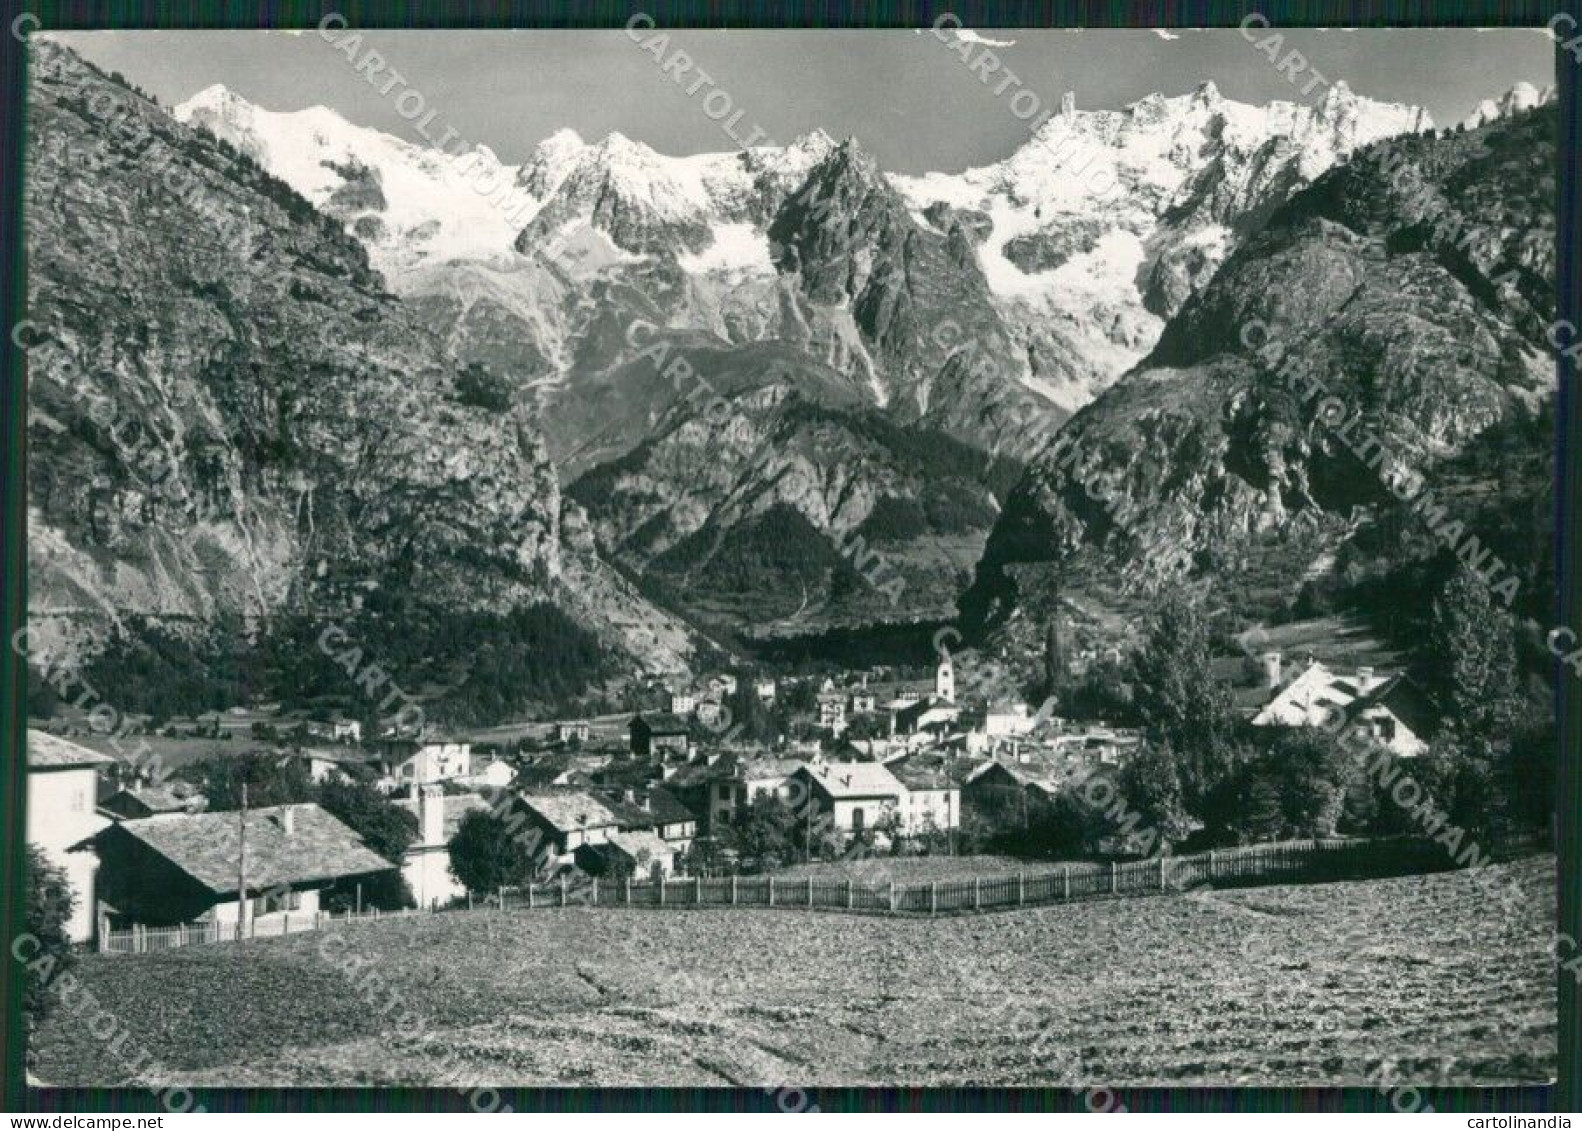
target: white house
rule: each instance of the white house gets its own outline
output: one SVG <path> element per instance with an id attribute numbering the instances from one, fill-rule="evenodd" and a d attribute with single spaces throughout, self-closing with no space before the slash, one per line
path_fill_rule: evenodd
<path id="1" fill-rule="evenodd" d="M 81 845 L 112 822 L 96 809 L 100 769 L 117 764 L 114 758 L 41 731 L 27 730 L 27 840 L 41 849 L 48 860 L 63 870 L 76 897 L 68 928 L 71 939 L 83 943 L 93 938 L 98 890 L 98 857 Z"/>
<path id="2" fill-rule="evenodd" d="M 669 697 L 668 712 L 684 718 L 692 713 L 697 705 L 696 696 L 688 692 L 672 692 Z"/>
<path id="3" fill-rule="evenodd" d="M 1023 735 L 1031 732 L 1035 720 L 1029 712 L 1029 707 L 1024 701 L 1011 704 L 990 704 L 985 711 L 983 733 L 991 737 L 1002 737 Z"/>
<path id="4" fill-rule="evenodd" d="M 960 787 L 945 775 L 913 770 L 903 770 L 897 775 L 906 789 L 900 807 L 903 835 L 916 836 L 933 829 L 946 831 L 960 827 Z"/>
<path id="5" fill-rule="evenodd" d="M 1251 720 L 1255 726 L 1306 726 L 1365 733 L 1400 756 L 1413 757 L 1427 749 L 1427 741 L 1435 724 L 1434 712 L 1426 697 L 1402 675 L 1379 675 L 1372 667 L 1358 667 L 1353 674 L 1341 674 L 1316 661 L 1310 663 L 1297 677 L 1276 691 Z M 1278 666 L 1268 668 L 1271 680 L 1278 678 Z"/>
<path id="6" fill-rule="evenodd" d="M 393 738 L 381 742 L 381 759 L 385 774 L 400 788 L 414 783 L 424 785 L 466 776 L 471 772 L 471 743 L 439 738 Z"/>
<path id="7" fill-rule="evenodd" d="M 505 789 L 515 780 L 516 771 L 509 763 L 497 758 L 492 758 L 486 762 L 474 766 L 471 772 L 456 779 L 458 783 L 469 788 L 485 789 Z"/>
<path id="8" fill-rule="evenodd" d="M 795 804 L 810 803 L 829 820 L 831 827 L 843 833 L 858 833 L 874 827 L 889 813 L 901 814 L 906 788 L 887 767 L 879 763 L 866 762 L 816 763 L 802 766 L 790 776 Z"/>

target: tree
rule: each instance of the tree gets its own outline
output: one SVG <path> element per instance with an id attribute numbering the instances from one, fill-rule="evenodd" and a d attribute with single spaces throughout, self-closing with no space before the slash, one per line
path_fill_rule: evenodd
<path id="1" fill-rule="evenodd" d="M 24 969 L 25 976 L 23 1006 L 30 1033 L 47 1016 L 50 1002 L 49 987 L 73 962 L 72 945 L 69 933 L 70 918 L 76 905 L 76 897 L 63 870 L 49 862 L 42 849 L 29 843 L 25 855 L 26 932 L 38 941 L 36 948 L 29 946 L 30 955 Z"/>
<path id="2" fill-rule="evenodd" d="M 760 793 L 754 796 L 746 808 L 738 813 L 735 830 L 735 839 L 744 858 L 757 860 L 762 865 L 776 865 L 784 863 L 790 858 L 794 844 L 794 833 L 800 824 L 797 813 L 778 796 L 771 793 Z"/>
<path id="3" fill-rule="evenodd" d="M 1192 826 L 1183 801 L 1183 793 L 1174 752 L 1167 744 L 1147 743 L 1121 771 L 1118 784 L 1129 809 L 1139 814 L 1146 828 L 1155 830 L 1159 838 L 1168 843 L 1175 843 L 1186 838 Z"/>
<path id="4" fill-rule="evenodd" d="M 1069 664 L 1061 628 L 1061 614 L 1058 595 L 1056 595 L 1052 612 L 1046 625 L 1044 647 L 1044 694 L 1056 694 L 1067 682 L 1069 674 Z"/>
<path id="5" fill-rule="evenodd" d="M 242 755 L 211 758 L 184 769 L 180 775 L 199 786 L 207 799 L 209 811 L 241 809 L 242 784 L 247 785 L 247 804 L 253 808 L 317 801 L 317 792 L 304 759 L 263 752 L 251 752 Z"/>
<path id="6" fill-rule="evenodd" d="M 1151 620 L 1143 647 L 1134 660 L 1134 706 L 1143 723 L 1167 739 L 1192 739 L 1228 730 L 1233 716 L 1228 691 L 1212 674 L 1209 632 L 1198 606 L 1178 594 L 1167 599 Z"/>
<path id="7" fill-rule="evenodd" d="M 1488 589 L 1470 570 L 1459 567 L 1446 583 L 1434 605 L 1424 658 L 1429 682 L 1439 691 L 1450 729 L 1465 738 L 1505 741 L 1522 713 L 1512 619 L 1495 605 Z"/>
<path id="8" fill-rule="evenodd" d="M 1346 806 L 1347 796 L 1360 774 L 1360 764 L 1332 734 L 1314 727 L 1274 728 L 1275 737 L 1264 751 L 1241 762 L 1234 772 L 1231 793 L 1238 799 L 1228 823 L 1240 840 L 1251 841 L 1334 836 Z"/>
<path id="9" fill-rule="evenodd" d="M 493 892 L 502 887 L 531 883 L 536 877 L 537 862 L 535 856 L 536 838 L 525 836 L 494 811 L 478 809 L 467 813 L 463 818 L 457 832 L 448 843 L 451 874 L 470 892 Z"/>
<path id="10" fill-rule="evenodd" d="M 319 787 L 319 803 L 325 810 L 351 828 L 371 850 L 398 865 L 419 833 L 417 819 L 411 811 L 396 804 L 367 781 L 347 780 L 332 776 Z M 415 905 L 410 888 L 398 870 L 363 879 L 363 902 L 384 909 L 396 909 Z"/>

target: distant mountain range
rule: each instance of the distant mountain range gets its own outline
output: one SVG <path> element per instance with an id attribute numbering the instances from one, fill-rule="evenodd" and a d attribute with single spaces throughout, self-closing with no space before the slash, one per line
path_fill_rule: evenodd
<path id="1" fill-rule="evenodd" d="M 442 153 L 351 124 L 323 106 L 284 114 L 261 109 L 220 86 L 200 92 L 173 112 L 248 154 L 357 237 L 402 303 L 437 332 L 455 363 L 480 365 L 533 395 L 541 410 L 549 459 L 586 511 L 599 550 L 664 603 L 701 623 L 729 630 L 804 628 L 945 615 L 978 556 L 1016 471 L 1058 427 L 1153 350 L 1169 318 L 1202 291 L 1223 262 L 1304 186 L 1373 141 L 1433 128 L 1426 111 L 1362 98 L 1339 82 L 1313 105 L 1236 103 L 1207 83 L 1185 96 L 1152 95 L 1120 111 L 1079 111 L 1073 97 L 1007 160 L 961 173 L 886 175 L 858 143 L 814 132 L 784 146 L 671 158 L 617 133 L 593 143 L 561 130 L 514 167 L 480 146 Z M 907 579 L 901 601 L 880 603 L 852 594 L 851 540 L 868 531 Z M 813 549 L 788 561 L 757 553 L 765 530 L 795 530 Z M 943 528 L 919 519 L 939 491 L 952 499 Z M 915 454 L 936 444 L 952 454 L 938 471 Z M 1507 113 L 1530 99 L 1516 91 L 1490 113 Z"/>

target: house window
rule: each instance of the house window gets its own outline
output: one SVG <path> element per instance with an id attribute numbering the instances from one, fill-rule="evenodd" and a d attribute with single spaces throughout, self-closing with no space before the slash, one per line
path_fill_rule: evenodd
<path id="1" fill-rule="evenodd" d="M 273 891 L 257 897 L 252 902 L 254 915 L 260 915 L 299 910 L 301 906 L 301 892 L 289 891 Z"/>
<path id="2" fill-rule="evenodd" d="M 859 832 L 865 828 L 865 813 L 862 807 L 853 808 L 852 815 L 852 829 Z"/>

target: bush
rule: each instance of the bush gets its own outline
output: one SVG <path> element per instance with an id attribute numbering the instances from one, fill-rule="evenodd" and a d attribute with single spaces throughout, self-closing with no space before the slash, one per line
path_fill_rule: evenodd
<path id="1" fill-rule="evenodd" d="M 73 961 L 72 944 L 69 935 L 69 921 L 78 900 L 63 870 L 49 863 L 42 849 L 30 843 L 26 848 L 24 881 L 26 896 L 25 925 L 27 933 L 37 940 L 37 948 L 31 952 L 24 968 L 23 1011 L 31 1034 L 48 1013 L 50 1004 L 49 985 L 70 967 Z"/>

